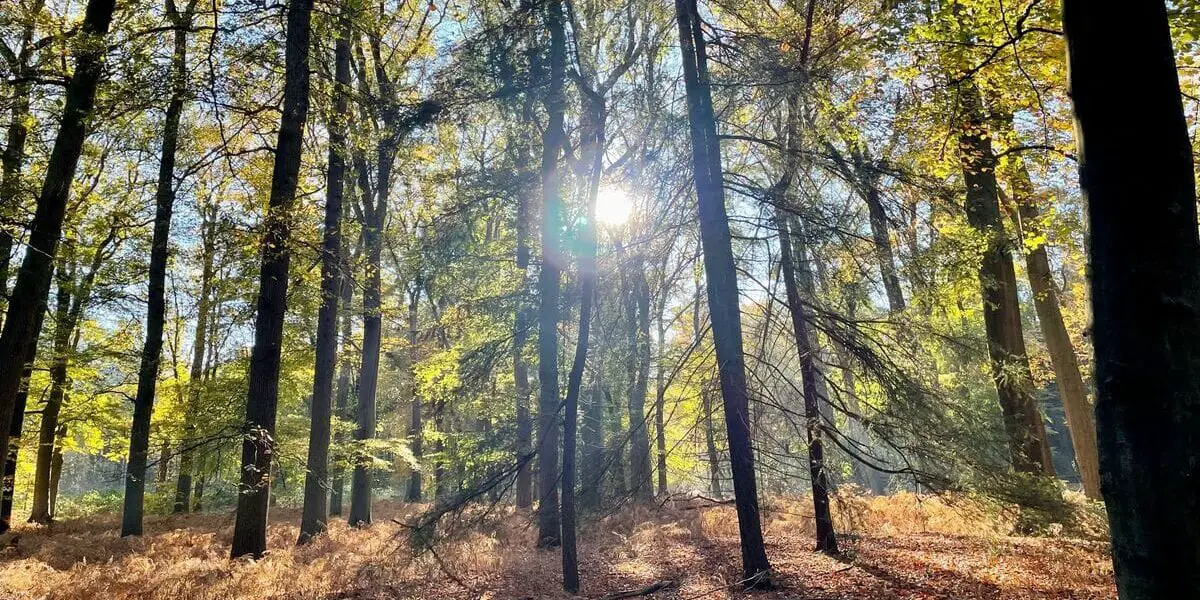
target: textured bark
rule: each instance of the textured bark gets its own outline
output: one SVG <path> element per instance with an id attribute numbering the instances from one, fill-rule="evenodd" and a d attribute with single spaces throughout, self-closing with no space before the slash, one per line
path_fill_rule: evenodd
<path id="1" fill-rule="evenodd" d="M 58 133 L 45 170 L 46 174 L 30 229 L 28 247 L 11 297 L 21 301 L 10 303 L 0 337 L 0 448 L 8 448 L 14 409 L 30 344 L 36 341 L 50 286 L 53 268 L 71 186 L 78 164 L 99 81 L 102 75 L 105 46 L 102 40 L 106 37 L 113 16 L 115 0 L 89 0 L 77 36 L 94 39 L 94 43 L 79 45 L 74 72 L 66 88 L 65 103 Z"/>
<path id="2" fill-rule="evenodd" d="M 14 407 L 14 415 L 10 425 L 10 443 L 6 457 L 3 475 L 3 494 L 0 500 L 0 533 L 7 531 L 11 526 L 16 467 L 19 454 L 19 444 L 23 431 L 25 411 L 29 393 L 29 384 L 36 352 L 37 340 L 33 339 L 27 347 L 20 385 Z M 38 315 L 35 330 L 40 331 L 46 310 L 44 306 Z"/>
<path id="3" fill-rule="evenodd" d="M 1039 322 L 1055 375 L 1085 495 L 1092 499 L 1101 499 L 1098 450 L 1093 408 L 1088 400 L 1087 390 L 1081 374 L 1075 349 L 1065 326 L 1045 244 L 1039 241 L 1031 248 L 1026 240 L 1041 239 L 1041 216 L 1028 172 L 1020 157 L 1011 157 L 1009 181 L 1016 210 L 1012 211 L 1016 225 L 1016 232 L 1025 256 L 1027 273 Z M 1011 115 L 1007 121 L 1011 127 Z"/>
<path id="4" fill-rule="evenodd" d="M 770 568 L 762 537 L 752 446 L 748 428 L 749 402 L 743 353 L 736 273 L 723 191 L 723 174 L 700 18 L 695 0 L 675 0 L 687 99 L 693 159 L 693 176 L 699 202 L 699 216 L 710 316 L 723 397 L 741 546 L 743 578 L 748 586 L 765 587 L 770 586 Z"/>
<path id="5" fill-rule="evenodd" d="M 168 17 L 175 29 L 172 63 L 172 91 L 167 110 L 163 133 L 155 199 L 156 205 L 148 278 L 148 301 L 146 323 L 146 336 L 141 353 L 131 432 L 122 521 L 122 536 L 141 535 L 144 504 L 146 462 L 152 413 L 160 364 L 166 309 L 165 289 L 167 264 L 169 257 L 169 234 L 175 198 L 174 175 L 179 128 L 187 90 L 187 34 L 196 0 L 191 0 L 183 13 L 179 13 L 173 0 L 167 2 Z"/>
<path id="6" fill-rule="evenodd" d="M 289 238 L 302 152 L 303 132 L 309 105 L 309 49 L 312 0 L 293 0 L 287 11 L 283 112 L 276 146 L 269 205 L 265 221 L 265 232 L 261 248 L 262 261 L 255 327 L 255 340 L 250 359 L 246 421 L 242 448 L 241 475 L 236 519 L 231 553 L 233 557 L 247 555 L 262 556 L 266 549 L 266 530 L 271 484 L 269 474 L 274 452 L 274 439 L 284 319 L 286 311 L 290 257 Z"/>
<path id="7" fill-rule="evenodd" d="M 321 299 L 318 317 L 313 389 L 311 400 L 311 423 L 306 467 L 302 516 L 298 544 L 303 544 L 325 531 L 328 508 L 328 472 L 333 400 L 338 343 L 338 319 L 342 246 L 341 223 L 343 215 L 343 198 L 347 158 L 346 133 L 349 114 L 350 56 L 351 23 L 348 5 L 340 8 L 339 29 L 335 43 L 335 86 L 334 113 L 330 119 L 325 213 L 321 260 L 322 264 Z"/>
<path id="8" fill-rule="evenodd" d="M 1063 13 L 1081 158 L 1081 183 L 1089 210 L 1089 272 L 1091 276 L 1097 391 L 1096 413 L 1102 490 L 1110 523 L 1115 578 L 1121 599 L 1130 600 L 1200 597 L 1200 316 L 1200 242 L 1198 238 L 1192 149 L 1182 104 L 1164 2 L 1129 3 L 1110 0 L 1064 0 Z"/>
<path id="9" fill-rule="evenodd" d="M 996 159 L 985 123 L 978 89 L 969 81 L 960 88 L 960 99 L 963 122 L 958 133 L 958 150 L 966 188 L 966 211 L 968 222 L 985 239 L 979 275 L 992 377 L 998 393 L 1013 466 L 1019 472 L 1054 476 L 1042 417 L 1033 393 L 1033 382 L 1024 340 L 1010 244 L 1005 234 L 1000 209 L 996 173 Z"/>
<path id="10" fill-rule="evenodd" d="M 541 172 L 543 192 L 542 233 L 542 260 L 539 278 L 538 353 L 539 397 L 538 410 L 538 547 L 559 546 L 561 533 L 558 489 L 559 479 L 559 410 L 557 325 L 559 321 L 559 287 L 564 261 L 560 238 L 562 218 L 561 180 L 559 159 L 564 143 L 563 125 L 565 104 L 564 85 L 566 66 L 566 38 L 562 0 L 550 0 L 547 4 L 547 26 L 550 37 L 550 64 L 549 87 L 545 100 L 549 120 L 544 134 Z"/>

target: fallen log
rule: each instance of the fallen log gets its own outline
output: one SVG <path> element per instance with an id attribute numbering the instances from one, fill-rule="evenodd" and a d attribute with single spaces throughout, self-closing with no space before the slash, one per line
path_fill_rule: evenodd
<path id="1" fill-rule="evenodd" d="M 664 580 L 643 588 L 638 589 L 613 592 L 604 596 L 602 600 L 615 600 L 645 596 L 653 594 L 657 592 L 673 586 L 675 581 L 668 580 Z"/>

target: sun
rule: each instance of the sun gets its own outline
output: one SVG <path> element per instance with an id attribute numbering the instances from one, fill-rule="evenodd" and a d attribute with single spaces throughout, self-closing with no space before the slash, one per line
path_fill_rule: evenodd
<path id="1" fill-rule="evenodd" d="M 596 220 L 603 224 L 616 226 L 624 224 L 632 214 L 632 202 L 625 190 L 617 187 L 605 187 L 599 190 L 596 202 Z"/>

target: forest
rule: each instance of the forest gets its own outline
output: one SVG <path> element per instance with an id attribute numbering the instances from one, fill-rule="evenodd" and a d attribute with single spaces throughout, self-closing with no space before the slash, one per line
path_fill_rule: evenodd
<path id="1" fill-rule="evenodd" d="M 1172 0 L 0 0 L 0 447 L 6 450 L 0 518 L 0 599 L 662 598 L 1183 600 L 1200 597 L 1200 245 L 1193 134 L 1200 122 L 1200 2 Z"/>

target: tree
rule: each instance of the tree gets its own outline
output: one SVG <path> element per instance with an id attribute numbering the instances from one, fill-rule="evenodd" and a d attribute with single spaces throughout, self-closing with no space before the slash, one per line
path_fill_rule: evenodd
<path id="1" fill-rule="evenodd" d="M 541 168 L 543 198 L 542 217 L 542 260 L 539 278 L 538 347 L 539 400 L 538 405 L 538 547 L 551 547 L 560 545 L 561 528 L 559 506 L 559 401 L 557 356 L 559 311 L 559 288 L 564 259 L 560 241 L 562 220 L 561 178 L 559 160 L 564 144 L 563 124 L 565 107 L 564 86 L 566 66 L 566 36 L 562 0 L 550 0 L 547 5 L 546 26 L 550 35 L 550 61 L 549 88 L 544 100 L 549 118 L 543 137 L 543 150 Z"/>
<path id="2" fill-rule="evenodd" d="M 347 157 L 346 132 L 349 107 L 351 22 L 349 5 L 343 2 L 339 17 L 339 29 L 335 43 L 335 74 L 334 111 L 329 120 L 330 134 L 326 183 L 327 187 L 321 260 L 322 264 L 321 303 L 318 319 L 317 350 L 311 407 L 311 423 L 305 480 L 304 503 L 298 543 L 303 544 L 324 531 L 328 509 L 328 470 L 334 378 L 337 360 L 338 340 L 338 303 L 341 292 L 342 247 L 341 222 L 343 215 L 343 194 Z"/>
<path id="3" fill-rule="evenodd" d="M 14 409 L 27 356 L 38 335 L 50 287 L 53 265 L 65 215 L 70 186 L 77 168 L 103 67 L 106 46 L 103 42 L 111 24 L 116 0 L 89 0 L 78 35 L 89 43 L 83 43 L 75 57 L 75 70 L 67 87 L 62 117 L 30 229 L 28 246 L 11 298 L 22 300 L 10 304 L 0 339 L 0 448 L 8 448 L 11 422 L 15 418 Z"/>
<path id="4" fill-rule="evenodd" d="M 749 430 L 749 403 L 743 354 L 737 281 L 728 222 L 724 200 L 720 143 L 717 136 L 702 28 L 695 0 L 676 0 L 676 15 L 679 31 L 691 137 L 694 181 L 699 204 L 700 225 L 710 317 L 719 370 L 738 518 L 744 580 L 752 587 L 770 587 L 770 567 L 763 542 L 754 469 L 754 459 Z"/>
<path id="5" fill-rule="evenodd" d="M 1070 69 L 1069 84 L 1079 133 L 1080 183 L 1089 208 L 1091 280 L 1097 391 L 1096 420 L 1098 430 L 1101 483 L 1111 529 L 1114 571 L 1120 598 L 1128 600 L 1186 597 L 1200 594 L 1200 499 L 1195 487 L 1200 478 L 1200 375 L 1200 258 L 1192 154 L 1164 3 L 1089 2 L 1066 0 L 1062 6 Z"/>
<path id="6" fill-rule="evenodd" d="M 231 555 L 235 557 L 246 555 L 262 556 L 266 549 L 266 530 L 271 480 L 269 474 L 274 455 L 276 411 L 278 400 L 282 336 L 287 303 L 288 273 L 290 258 L 291 211 L 295 200 L 302 149 L 304 125 L 309 107 L 309 49 L 312 0 L 294 0 L 288 9 L 285 54 L 284 104 L 276 146 L 269 205 L 265 219 L 261 253 L 261 270 L 254 334 L 254 345 L 251 353 L 240 487 Z"/>
<path id="7" fill-rule="evenodd" d="M 162 351 L 164 321 L 166 317 L 165 282 L 170 247 L 169 234 L 176 192 L 174 179 L 180 122 L 187 92 L 187 41 L 197 0 L 190 0 L 181 13 L 174 0 L 167 0 L 167 16 L 174 30 L 174 45 L 171 70 L 172 90 L 165 118 L 155 200 L 156 208 L 148 280 L 148 301 L 146 323 L 146 336 L 142 351 L 130 438 L 129 459 L 125 480 L 125 490 L 121 536 L 141 535 L 145 484 L 145 475 L 152 413 Z"/>
<path id="8" fill-rule="evenodd" d="M 79 257 L 74 244 L 66 244 L 62 264 L 56 271 L 57 285 L 54 333 L 50 371 L 51 385 L 42 411 L 30 522 L 46 524 L 52 520 L 51 496 L 53 492 L 52 483 L 52 469 L 60 426 L 59 417 L 69 386 L 68 372 L 73 355 L 77 352 L 79 341 L 78 328 L 90 301 L 98 272 L 120 242 L 118 236 L 121 227 L 115 218 L 104 237 L 92 250 L 92 255 L 85 268 L 81 263 L 84 257 Z"/>

